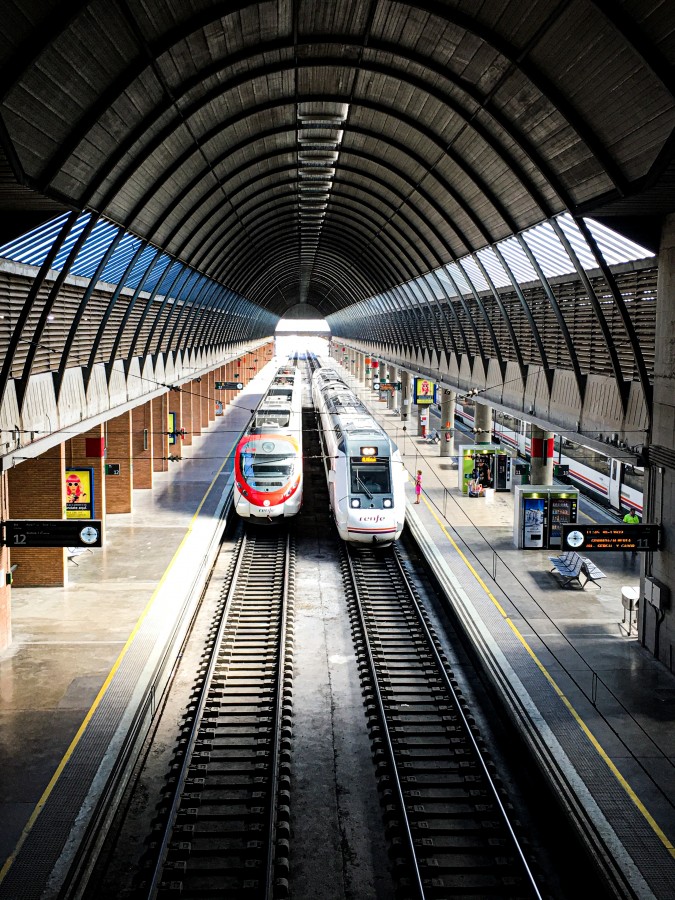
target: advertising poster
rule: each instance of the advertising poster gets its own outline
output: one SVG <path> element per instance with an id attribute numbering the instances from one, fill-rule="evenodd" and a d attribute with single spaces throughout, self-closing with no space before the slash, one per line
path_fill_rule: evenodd
<path id="1" fill-rule="evenodd" d="M 94 519 L 94 473 L 93 468 L 68 468 L 65 476 L 66 486 L 66 519 Z"/>
<path id="2" fill-rule="evenodd" d="M 435 382 L 426 379 L 416 378 L 415 381 L 415 403 L 418 405 L 432 404 L 434 399 Z"/>
<path id="3" fill-rule="evenodd" d="M 523 499 L 524 520 L 523 524 L 524 528 L 524 547 L 531 547 L 535 548 L 544 546 L 544 531 L 545 499 L 541 498 L 525 497 Z"/>
<path id="4" fill-rule="evenodd" d="M 176 442 L 176 413 L 172 412 L 168 412 L 168 423 L 169 441 L 169 445 L 174 445 Z"/>

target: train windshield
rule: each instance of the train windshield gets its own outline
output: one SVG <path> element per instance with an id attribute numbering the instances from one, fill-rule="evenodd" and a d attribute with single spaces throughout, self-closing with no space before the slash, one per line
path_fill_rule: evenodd
<path id="1" fill-rule="evenodd" d="M 391 493 L 390 468 L 388 462 L 362 463 L 360 459 L 351 459 L 351 492 L 369 495 Z"/>
<path id="2" fill-rule="evenodd" d="M 240 463 L 242 474 L 247 483 L 253 488 L 268 489 L 283 487 L 292 477 L 298 462 L 297 451 L 290 443 L 276 439 L 273 443 L 273 450 L 265 450 L 266 441 L 250 443 L 242 451 L 240 455 Z"/>

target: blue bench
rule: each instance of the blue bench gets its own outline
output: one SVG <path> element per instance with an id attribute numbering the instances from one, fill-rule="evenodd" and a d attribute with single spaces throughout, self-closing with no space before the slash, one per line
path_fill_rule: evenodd
<path id="1" fill-rule="evenodd" d="M 574 551 L 569 551 L 559 556 L 549 556 L 549 560 L 553 565 L 550 571 L 561 577 L 561 587 L 567 587 L 576 582 L 583 589 L 589 581 L 597 584 L 601 578 L 607 577 L 605 573 L 588 558 L 582 557 Z M 585 581 L 580 581 L 583 573 Z"/>

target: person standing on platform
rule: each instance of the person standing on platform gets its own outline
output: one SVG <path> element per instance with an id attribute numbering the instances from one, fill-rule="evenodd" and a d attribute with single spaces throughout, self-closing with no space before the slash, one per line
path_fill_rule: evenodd
<path id="1" fill-rule="evenodd" d="M 640 519 L 635 510 L 629 510 L 623 518 L 623 523 L 631 525 L 640 524 Z M 634 561 L 637 559 L 637 554 L 636 550 L 631 550 L 631 560 Z"/>
<path id="2" fill-rule="evenodd" d="M 422 471 L 417 469 L 417 473 L 415 481 L 415 493 L 416 497 L 415 504 L 420 504 L 420 499 L 422 487 Z"/>

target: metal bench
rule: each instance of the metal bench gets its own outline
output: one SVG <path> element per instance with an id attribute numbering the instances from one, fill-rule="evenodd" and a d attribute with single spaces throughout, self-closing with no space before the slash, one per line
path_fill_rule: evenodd
<path id="1" fill-rule="evenodd" d="M 67 559 L 73 562 L 77 567 L 78 563 L 74 561 L 77 557 L 85 553 L 93 553 L 93 550 L 90 548 L 78 547 L 66 547 L 67 555 Z"/>
<path id="2" fill-rule="evenodd" d="M 573 553 L 567 562 L 563 562 L 563 557 L 551 557 L 550 559 L 553 563 L 552 573 L 560 576 L 562 587 L 566 587 L 575 582 L 576 582 L 583 588 L 581 577 L 584 561 L 582 557 L 575 553 Z"/>
<path id="3" fill-rule="evenodd" d="M 549 556 L 549 560 L 554 564 L 550 571 L 560 576 L 563 588 L 577 582 L 583 589 L 589 581 L 597 584 L 601 578 L 607 577 L 589 558 L 585 558 L 573 551 L 569 551 L 559 556 Z M 585 581 L 580 581 L 583 573 Z"/>
<path id="4" fill-rule="evenodd" d="M 599 580 L 607 576 L 599 567 L 588 558 L 583 558 L 583 570 L 587 580 L 597 584 Z"/>

